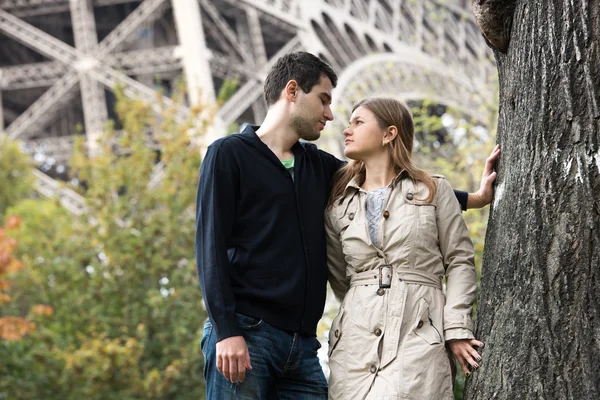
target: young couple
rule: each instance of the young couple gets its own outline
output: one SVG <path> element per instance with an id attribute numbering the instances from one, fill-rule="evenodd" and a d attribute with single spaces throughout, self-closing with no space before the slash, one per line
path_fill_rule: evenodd
<path id="1" fill-rule="evenodd" d="M 366 99 L 355 106 L 345 135 L 347 164 L 303 141 L 316 141 L 327 122 L 334 119 L 330 107 L 337 76 L 329 65 L 307 52 L 295 52 L 278 59 L 266 79 L 264 91 L 269 110 L 263 124 L 215 141 L 208 149 L 200 171 L 197 204 L 196 256 L 200 282 L 209 318 L 204 327 L 201 345 L 205 360 L 207 399 L 380 399 L 385 398 L 452 399 L 452 354 L 468 374 L 468 366 L 477 368 L 481 358 L 475 348 L 483 344 L 474 339 L 471 312 L 476 290 L 472 245 L 460 209 L 483 207 L 492 200 L 493 165 L 500 152 L 497 147 L 488 159 L 478 193 L 454 192 L 443 177 L 426 174 L 410 161 L 415 130 L 409 109 L 398 100 L 379 98 Z M 316 327 L 324 309 L 327 279 L 342 304 L 330 330 L 329 355 L 331 371 L 329 388 L 317 356 Z"/>

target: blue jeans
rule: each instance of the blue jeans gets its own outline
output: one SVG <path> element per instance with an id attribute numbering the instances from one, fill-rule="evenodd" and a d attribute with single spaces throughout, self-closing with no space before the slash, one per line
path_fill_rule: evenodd
<path id="1" fill-rule="evenodd" d="M 244 338 L 248 346 L 253 370 L 247 370 L 244 382 L 232 385 L 216 368 L 216 335 L 210 321 L 205 322 L 201 346 L 204 357 L 204 376 L 206 380 L 206 400 L 246 399 L 251 400 L 327 400 L 327 383 L 317 355 L 320 344 L 316 338 L 287 332 L 271 326 L 259 319 L 237 314 L 240 327 Z"/>

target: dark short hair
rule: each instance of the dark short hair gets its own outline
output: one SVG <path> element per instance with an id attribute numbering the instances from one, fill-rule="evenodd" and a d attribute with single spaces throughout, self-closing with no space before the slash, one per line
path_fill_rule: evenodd
<path id="1" fill-rule="evenodd" d="M 295 80 L 305 93 L 309 93 L 315 85 L 320 82 L 321 76 L 325 75 L 329 78 L 334 88 L 337 83 L 337 76 L 331 66 L 321 59 L 310 53 L 306 52 L 293 52 L 285 55 L 278 59 L 271 69 L 266 79 L 264 86 L 264 94 L 267 105 L 271 105 L 278 101 L 282 91 L 290 80 Z"/>

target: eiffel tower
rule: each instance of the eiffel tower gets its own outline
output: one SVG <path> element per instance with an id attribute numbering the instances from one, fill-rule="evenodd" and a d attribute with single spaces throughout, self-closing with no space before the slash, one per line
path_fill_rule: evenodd
<path id="1" fill-rule="evenodd" d="M 304 50 L 319 55 L 335 68 L 340 76 L 333 106 L 335 118 L 330 131 L 341 132 L 354 101 L 366 96 L 385 95 L 411 100 L 432 99 L 483 120 L 486 112 L 480 107 L 492 98 L 495 72 L 492 56 L 463 0 L 0 0 L 0 131 L 19 142 L 36 162 L 37 191 L 44 196 L 58 196 L 65 207 L 75 214 L 86 213 L 85 199 L 53 178 L 64 174 L 76 135 L 84 134 L 91 152 L 106 121 L 114 116 L 114 89 L 118 84 L 128 95 L 156 104 L 158 89 L 167 94 L 178 78 L 185 74 L 188 93 L 187 104 L 179 106 L 177 114 L 183 121 L 189 113 L 189 106 L 214 101 L 220 88 L 226 80 L 236 77 L 240 81 L 237 89 L 215 116 L 219 126 L 259 122 L 266 114 L 266 105 L 262 96 L 264 79 L 275 60 L 289 51 Z M 336 139 L 327 136 L 322 140 L 329 149 L 339 154 Z M 83 126 L 83 133 L 76 133 L 75 126 Z M 160 180 L 160 165 L 155 177 Z"/>

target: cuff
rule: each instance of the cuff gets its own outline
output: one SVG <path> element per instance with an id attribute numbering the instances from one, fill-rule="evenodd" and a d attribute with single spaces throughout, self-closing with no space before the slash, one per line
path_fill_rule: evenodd
<path id="1" fill-rule="evenodd" d="M 217 323 L 210 321 L 213 323 L 213 327 L 215 331 L 218 342 L 227 338 L 235 336 L 242 336 L 242 333 L 239 327 L 239 322 L 235 313 L 229 317 L 229 315 Z"/>
<path id="2" fill-rule="evenodd" d="M 444 331 L 445 340 L 446 342 L 454 340 L 467 339 L 474 339 L 475 337 L 471 330 L 462 328 L 455 328 L 453 329 L 449 329 Z"/>
<path id="3" fill-rule="evenodd" d="M 467 209 L 468 197 L 469 193 L 464 191 L 456 190 L 454 190 L 455 195 L 457 199 L 460 204 L 462 211 L 466 211 Z"/>
<path id="4" fill-rule="evenodd" d="M 474 323 L 470 315 L 464 312 L 452 312 L 452 310 L 445 309 L 444 332 L 456 329 L 464 329 L 470 331 L 474 331 Z"/>

